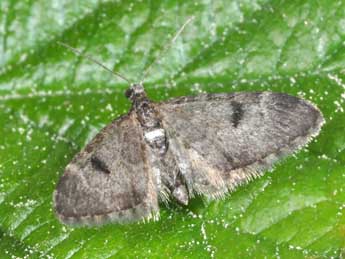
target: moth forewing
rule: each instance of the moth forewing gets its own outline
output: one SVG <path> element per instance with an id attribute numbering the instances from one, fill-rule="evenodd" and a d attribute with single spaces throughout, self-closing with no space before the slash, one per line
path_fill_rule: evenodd
<path id="1" fill-rule="evenodd" d="M 148 217 L 158 212 L 158 200 L 155 183 L 147 157 L 149 151 L 147 145 L 143 144 L 143 132 L 133 112 L 113 122 L 102 130 L 72 161 L 67 167 L 57 186 L 54 196 L 55 211 L 61 221 L 67 224 L 89 225 L 100 224 L 111 221 L 121 223 L 135 221 Z M 105 172 L 105 168 L 101 168 L 95 163 L 94 156 L 103 163 L 109 173 Z"/>
<path id="2" fill-rule="evenodd" d="M 275 162 L 299 149 L 309 142 L 313 136 L 317 135 L 324 122 L 321 112 L 311 103 L 295 97 L 284 94 L 268 92 L 241 92 L 243 93 L 226 94 L 202 95 L 190 97 L 183 97 L 160 104 L 160 111 L 162 123 L 172 140 L 173 145 L 172 149 L 176 157 L 177 164 L 183 165 L 184 170 L 181 169 L 188 185 L 188 189 L 195 193 L 205 195 L 210 198 L 222 197 L 228 192 L 256 177 L 272 167 Z M 238 112 L 240 106 L 241 112 Z"/>

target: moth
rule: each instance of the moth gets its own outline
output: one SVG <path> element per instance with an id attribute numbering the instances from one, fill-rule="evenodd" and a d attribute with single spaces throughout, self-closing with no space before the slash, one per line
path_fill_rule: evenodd
<path id="1" fill-rule="evenodd" d="M 187 205 L 189 200 L 196 195 L 201 195 L 211 199 L 221 198 L 241 185 L 259 176 L 272 167 L 275 162 L 301 148 L 314 136 L 318 134 L 324 121 L 322 114 L 317 107 L 308 101 L 284 93 L 264 92 L 242 92 L 218 94 L 203 94 L 195 96 L 181 97 L 163 102 L 153 102 L 148 98 L 142 83 L 130 85 L 125 94 L 132 103 L 132 107 L 128 113 L 116 119 L 100 131 L 86 147 L 76 155 L 66 168 L 56 187 L 53 201 L 57 217 L 65 224 L 96 225 L 112 222 L 120 223 L 133 222 L 159 215 L 159 204 L 173 199 L 183 205 Z"/>

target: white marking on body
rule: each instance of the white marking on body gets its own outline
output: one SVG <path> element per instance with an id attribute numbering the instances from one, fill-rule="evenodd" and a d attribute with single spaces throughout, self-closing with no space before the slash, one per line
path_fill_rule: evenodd
<path id="1" fill-rule="evenodd" d="M 151 131 L 145 133 L 144 136 L 146 140 L 146 141 L 151 142 L 153 142 L 155 140 L 165 136 L 165 134 L 164 129 L 160 129 L 162 128 L 158 129 L 155 129 Z"/>
<path id="2" fill-rule="evenodd" d="M 158 167 L 153 167 L 152 170 L 156 179 L 156 183 L 159 190 L 161 189 L 161 184 L 162 186 L 161 179 L 161 173 Z"/>

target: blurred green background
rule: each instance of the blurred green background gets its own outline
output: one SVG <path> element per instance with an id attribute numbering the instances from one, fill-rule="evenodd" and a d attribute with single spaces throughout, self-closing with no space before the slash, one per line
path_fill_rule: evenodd
<path id="1" fill-rule="evenodd" d="M 340 258 L 345 252 L 345 45 L 345 2 L 332 0 L 276 1 L 261 0 L 213 1 L 111 1 L 1 0 L 0 5 L 0 258 L 170 258 Z M 296 155 L 280 163 L 273 172 L 242 187 L 223 200 L 209 203 L 196 199 L 185 209 L 170 205 L 162 206 L 161 221 L 121 226 L 115 224 L 93 229 L 83 228 L 75 229 L 59 224 L 52 211 L 52 192 L 67 163 L 100 129 L 114 118 L 128 111 L 129 104 L 123 93 L 128 86 L 102 69 L 56 44 L 59 40 L 74 46 L 135 81 L 180 26 L 193 14 L 195 19 L 162 58 L 145 81 L 146 90 L 152 99 L 159 100 L 202 92 L 223 92 L 265 90 L 284 92 L 311 100 L 322 110 L 327 121 L 317 139 Z"/>

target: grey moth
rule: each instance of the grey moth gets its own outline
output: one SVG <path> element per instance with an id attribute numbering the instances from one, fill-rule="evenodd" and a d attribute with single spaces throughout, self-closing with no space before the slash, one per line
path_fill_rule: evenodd
<path id="1" fill-rule="evenodd" d="M 121 223 L 137 221 L 159 215 L 159 202 L 167 202 L 172 199 L 183 205 L 187 205 L 190 199 L 197 195 L 201 195 L 211 199 L 221 198 L 241 185 L 262 174 L 273 166 L 275 162 L 301 148 L 318 134 L 324 122 L 322 114 L 317 107 L 308 101 L 282 93 L 266 92 L 241 92 L 218 94 L 204 94 L 179 98 L 161 102 L 153 102 L 148 98 L 143 85 L 139 83 L 130 85 L 126 93 L 133 106 L 128 113 L 116 119 L 100 131 L 89 144 L 75 156 L 66 168 L 56 187 L 53 202 L 57 217 L 65 224 L 96 225 L 112 222 Z"/>
<path id="2" fill-rule="evenodd" d="M 67 224 L 101 224 L 105 222 L 130 222 L 151 217 L 159 213 L 159 201 L 167 201 L 173 199 L 182 204 L 187 205 L 190 198 L 198 194 L 214 199 L 222 197 L 237 187 L 262 174 L 281 158 L 290 154 L 306 144 L 313 136 L 317 135 L 324 121 L 322 114 L 314 105 L 305 100 L 282 93 L 264 92 L 240 92 L 229 94 L 205 94 L 180 98 L 158 103 L 152 102 L 147 96 L 141 84 L 131 85 L 126 94 L 133 104 L 129 113 L 118 118 L 103 129 L 67 166 L 57 186 L 54 197 L 55 210 L 60 220 Z"/>

